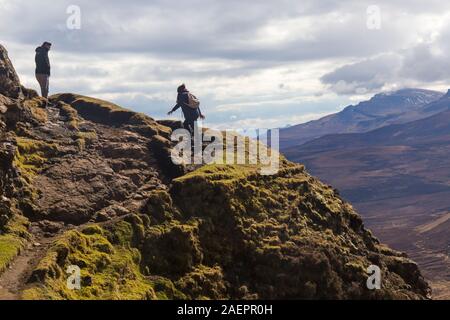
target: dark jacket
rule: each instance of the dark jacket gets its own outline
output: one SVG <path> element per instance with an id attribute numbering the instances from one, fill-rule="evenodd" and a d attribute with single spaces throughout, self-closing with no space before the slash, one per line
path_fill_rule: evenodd
<path id="1" fill-rule="evenodd" d="M 43 47 L 37 47 L 36 50 L 35 60 L 36 64 L 36 74 L 43 74 L 50 75 L 50 63 L 48 55 L 48 49 Z"/>
<path id="2" fill-rule="evenodd" d="M 189 100 L 188 95 L 188 91 L 182 91 L 184 92 L 178 93 L 177 100 L 177 104 L 173 107 L 172 112 L 176 111 L 180 106 L 182 110 L 184 115 L 184 118 L 189 121 L 195 121 L 199 118 L 200 112 L 200 108 L 195 109 L 191 108 L 188 106 Z"/>

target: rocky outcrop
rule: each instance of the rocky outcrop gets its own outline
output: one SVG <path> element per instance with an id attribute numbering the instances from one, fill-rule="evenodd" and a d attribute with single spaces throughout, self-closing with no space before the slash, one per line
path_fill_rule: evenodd
<path id="1" fill-rule="evenodd" d="M 22 94 L 20 82 L 16 72 L 8 56 L 6 49 L 0 44 L 0 95 L 12 98 L 19 98 Z"/>
<path id="2" fill-rule="evenodd" d="M 9 95 L 14 105 L 5 111 L 3 136 L 9 139 L 11 146 L 7 153 L 4 147 L 0 156 L 8 160 L 2 174 L 2 196 L 8 191 L 9 203 L 3 202 L 0 211 L 4 221 L 10 226 L 15 217 L 19 216 L 32 222 L 30 233 L 50 234 L 56 239 L 35 262 L 23 297 L 30 299 L 292 299 L 423 299 L 429 295 L 429 289 L 416 265 L 402 254 L 382 246 L 364 226 L 360 217 L 334 190 L 309 175 L 301 165 L 296 165 L 282 159 L 280 172 L 272 176 L 259 176 L 256 166 L 205 165 L 191 168 L 172 164 L 170 133 L 181 124 L 168 121 L 156 121 L 150 117 L 127 110 L 108 102 L 74 94 L 60 94 L 49 98 L 54 106 L 45 108 L 43 100 L 32 95 L 17 99 Z M 381 290 L 368 290 L 365 284 L 367 267 L 374 264 L 382 269 L 383 285 Z M 81 290 L 67 290 L 65 270 L 72 265 L 81 267 Z M 9 226 L 0 236 L 0 244 L 14 229 Z"/>

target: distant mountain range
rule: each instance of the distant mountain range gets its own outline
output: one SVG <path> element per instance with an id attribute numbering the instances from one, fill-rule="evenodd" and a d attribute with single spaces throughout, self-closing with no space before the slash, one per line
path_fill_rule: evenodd
<path id="1" fill-rule="evenodd" d="M 450 220 L 450 91 L 427 104 L 421 106 L 424 97 L 436 97 L 437 93 L 420 90 L 402 90 L 391 94 L 381 94 L 352 108 L 355 114 L 362 114 L 360 107 L 367 111 L 376 105 L 379 114 L 389 114 L 389 106 L 396 110 L 397 115 L 385 121 L 403 121 L 408 118 L 406 101 L 411 101 L 412 118 L 430 115 L 421 119 L 400 124 L 393 124 L 363 133 L 329 134 L 301 145 L 288 146 L 282 144 L 282 151 L 289 160 L 304 163 L 310 172 L 330 184 L 338 188 L 344 198 L 351 201 L 364 218 L 369 227 L 387 243 L 395 248 L 407 251 L 421 266 L 425 273 L 435 284 L 437 295 L 450 298 L 450 234 L 448 230 Z M 359 117 L 353 117 L 353 122 L 348 120 L 351 128 L 363 128 Z M 341 119 L 349 112 L 348 108 L 341 113 L 324 118 L 333 119 Z M 321 135 L 324 131 L 311 129 L 310 135 Z M 411 96 L 411 100 L 405 99 L 406 93 Z M 395 106 L 393 101 L 397 101 L 402 106 Z M 388 105 L 381 105 L 379 101 L 385 101 Z M 303 141 L 304 136 L 299 136 L 299 142 Z M 329 125 L 331 121 L 326 121 L 325 126 Z M 403 114 L 398 113 L 397 110 L 403 110 Z M 395 97 L 392 101 L 389 97 Z"/>
<path id="2" fill-rule="evenodd" d="M 348 106 L 340 112 L 326 116 L 318 120 L 311 121 L 306 123 L 292 126 L 280 130 L 280 143 L 282 148 L 298 145 L 302 144 L 328 134 L 347 133 L 358 133 L 370 131 L 387 125 L 404 123 L 428 117 L 441 111 L 440 104 L 433 106 L 429 104 L 437 100 L 443 96 L 443 93 L 434 91 L 419 89 L 403 89 L 398 91 L 378 94 L 369 100 L 355 105 Z"/>

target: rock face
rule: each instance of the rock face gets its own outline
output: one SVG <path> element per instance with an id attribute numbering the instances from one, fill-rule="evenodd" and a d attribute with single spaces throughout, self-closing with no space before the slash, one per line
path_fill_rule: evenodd
<path id="1" fill-rule="evenodd" d="M 11 62 L 8 57 L 6 49 L 0 44 L 0 95 L 13 98 L 18 98 L 21 93 L 21 87 L 19 79 L 13 67 Z"/>
<path id="2" fill-rule="evenodd" d="M 0 156 L 8 160 L 2 170 L 0 196 L 5 197 L 0 208 L 4 228 L 0 236 L 0 245 L 12 237 L 26 243 L 32 241 L 40 245 L 39 234 L 52 234 L 54 240 L 32 264 L 26 289 L 19 294 L 28 299 L 277 299 L 281 298 L 296 299 L 424 299 L 431 293 L 416 264 L 401 254 L 381 245 L 364 226 L 360 217 L 334 190 L 309 175 L 301 165 L 296 165 L 282 159 L 280 172 L 272 176 L 260 176 L 255 166 L 208 165 L 192 168 L 171 164 L 170 153 L 173 144 L 170 140 L 171 130 L 179 124 L 164 121 L 158 122 L 149 117 L 126 110 L 108 102 L 73 94 L 62 94 L 50 97 L 54 106 L 45 108 L 42 99 L 31 96 L 18 99 L 8 95 L 14 104 L 4 112 L 3 143 L 9 143 L 9 149 L 3 146 Z M 65 269 L 72 264 L 81 268 L 81 290 L 67 290 Z M 371 265 L 378 265 L 382 272 L 382 289 L 370 290 L 366 288 L 367 268 Z M 15 258 L 13 252 L 0 263 L 7 264 Z M 32 223 L 27 232 L 23 230 L 24 218 Z"/>

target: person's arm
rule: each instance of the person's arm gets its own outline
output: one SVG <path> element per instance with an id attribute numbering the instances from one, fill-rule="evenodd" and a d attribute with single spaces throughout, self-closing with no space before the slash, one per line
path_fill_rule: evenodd
<path id="1" fill-rule="evenodd" d="M 201 119 L 205 119 L 205 117 L 202 113 L 200 107 L 198 108 L 199 116 Z"/>
<path id="2" fill-rule="evenodd" d="M 170 115 L 182 106 L 183 101 L 185 97 L 183 95 L 179 94 L 177 96 L 177 102 L 175 106 L 171 109 L 172 110 L 168 112 L 168 115 Z"/>
<path id="3" fill-rule="evenodd" d="M 172 110 L 168 112 L 168 115 L 170 115 L 174 112 L 179 108 L 182 106 L 178 103 L 171 109 Z"/>

